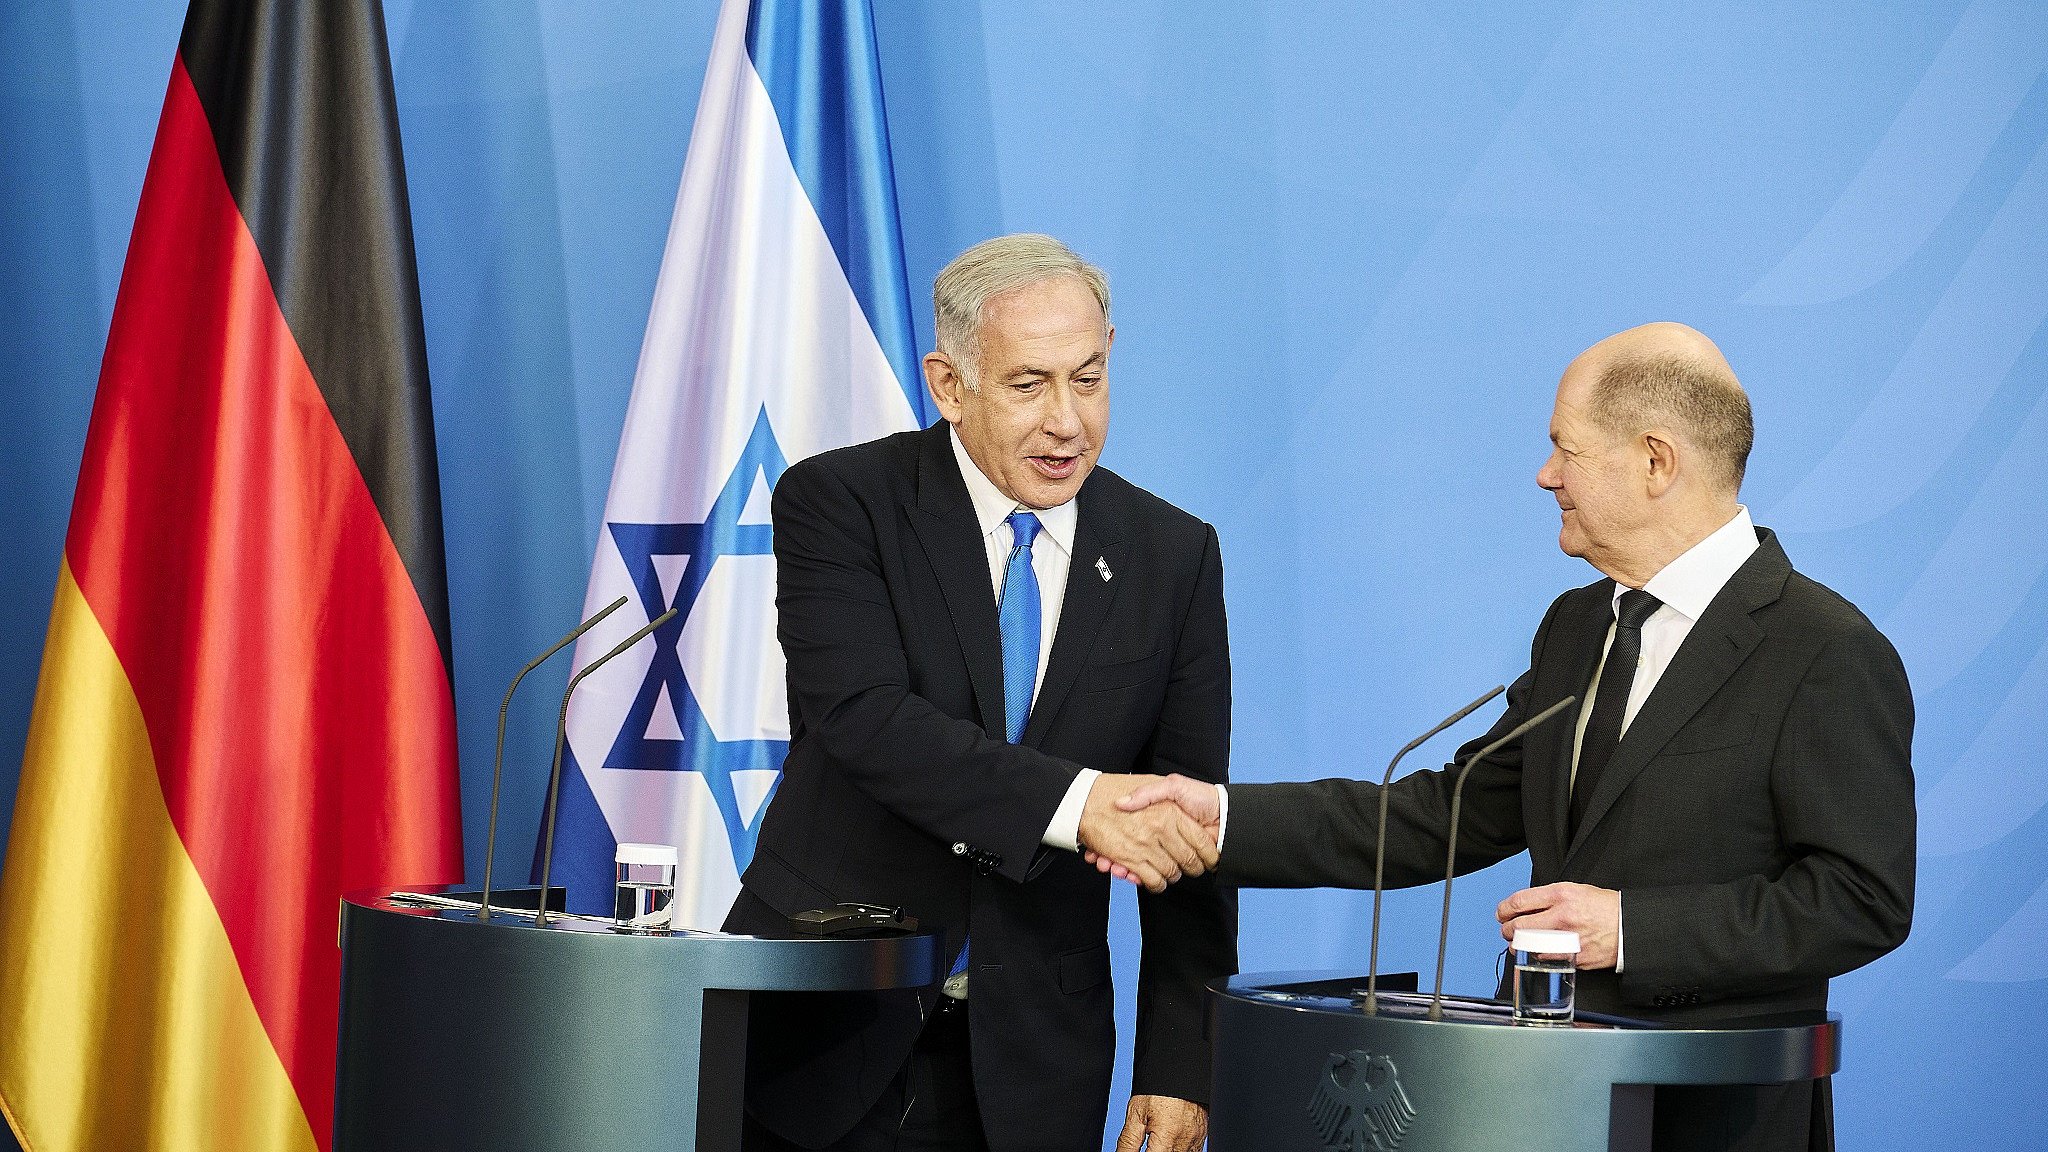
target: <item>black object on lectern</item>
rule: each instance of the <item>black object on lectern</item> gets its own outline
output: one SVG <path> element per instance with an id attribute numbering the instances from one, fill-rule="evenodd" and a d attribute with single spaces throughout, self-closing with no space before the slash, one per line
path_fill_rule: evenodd
<path id="1" fill-rule="evenodd" d="M 494 912 L 500 909 L 531 912 L 538 908 L 540 889 L 536 886 L 493 889 L 490 895 L 490 905 Z M 436 887 L 429 890 L 448 899 L 482 903 L 483 891 Z M 552 914 L 566 911 L 566 888 L 560 885 L 550 885 L 548 892 L 547 905 Z"/>
<path id="2" fill-rule="evenodd" d="M 890 907 L 854 902 L 843 902 L 827 908 L 813 909 L 791 915 L 788 919 L 790 927 L 797 934 L 811 936 L 848 937 L 915 934 L 920 925 L 916 917 L 908 915 L 899 907 Z"/>
<path id="3" fill-rule="evenodd" d="M 1829 1076 L 1840 1066 L 1840 1015 L 1821 1013 L 1714 1028 L 1676 1027 L 1582 1013 L 1576 1026 L 1513 1025 L 1507 1004 L 1446 996 L 1441 1020 L 1428 1019 L 1430 996 L 1380 991 L 1376 1015 L 1363 1011 L 1365 979 L 1332 973 L 1271 973 L 1230 978 L 1211 985 L 1211 1025 L 1214 1047 L 1209 1147 L 1214 1152 L 1527 1152 L 1647 1152 L 1653 1085 L 1778 1084 Z"/>
<path id="4" fill-rule="evenodd" d="M 618 934 L 604 922 L 555 917 L 543 929 L 497 902 L 487 922 L 470 910 L 412 907 L 379 893 L 348 896 L 342 906 L 342 975 L 334 1141 L 335 1152 L 406 1152 L 432 1150 L 599 1152 L 739 1149 L 749 996 L 752 991 L 838 991 L 912 987 L 937 983 L 945 974 L 937 935 L 786 939 L 682 933 L 666 937 Z"/>

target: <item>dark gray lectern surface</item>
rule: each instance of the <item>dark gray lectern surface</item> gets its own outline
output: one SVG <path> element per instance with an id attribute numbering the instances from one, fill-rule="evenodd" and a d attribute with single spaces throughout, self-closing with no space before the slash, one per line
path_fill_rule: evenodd
<path id="1" fill-rule="evenodd" d="M 835 991 L 914 987 L 941 979 L 941 940 L 931 935 L 864 939 L 770 938 L 712 935 L 628 936 L 592 922 L 559 919 L 538 930 L 530 917 L 498 911 L 485 923 L 472 912 L 406 908 L 375 894 L 353 894 L 343 902 L 341 926 L 343 961 L 334 1141 L 336 1152 L 478 1151 L 621 1152 L 739 1148 L 747 1007 L 749 991 Z"/>
<path id="2" fill-rule="evenodd" d="M 1505 1004 L 1446 996 L 1443 1020 L 1429 1020 L 1427 994 L 1380 992 L 1380 1013 L 1368 1016 L 1362 1006 L 1364 978 L 1334 973 L 1269 973 L 1236 977 L 1210 987 L 1214 1052 L 1210 1148 L 1214 1152 L 1575 1152 L 1648 1152 L 1651 1087 L 1660 1084 L 1767 1084 L 1819 1078 L 1839 1068 L 1841 1024 L 1835 1012 L 1750 1027 L 1682 1028 L 1593 1016 L 1569 1027 L 1513 1026 Z"/>

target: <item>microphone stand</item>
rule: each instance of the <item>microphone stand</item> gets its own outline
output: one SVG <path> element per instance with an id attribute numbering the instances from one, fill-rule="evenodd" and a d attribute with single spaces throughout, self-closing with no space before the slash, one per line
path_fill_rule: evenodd
<path id="1" fill-rule="evenodd" d="M 633 633 L 609 651 L 573 675 L 570 679 L 563 695 L 558 724 L 557 737 L 547 796 L 543 866 L 540 881 L 541 896 L 535 922 L 535 927 L 544 927 L 547 920 L 547 897 L 556 827 L 556 815 L 563 747 L 566 742 L 566 719 L 571 695 L 583 679 L 630 648 L 677 615 L 678 609 L 671 608 Z"/>
<path id="2" fill-rule="evenodd" d="M 513 679 L 503 700 L 499 717 L 487 838 L 486 862 L 477 920 L 488 921 L 491 914 L 490 903 L 503 754 L 509 705 L 518 686 L 529 673 L 626 603 L 626 597 L 620 596 L 594 615 L 584 620 L 553 645 L 526 664 Z"/>
<path id="3" fill-rule="evenodd" d="M 1388 803 L 1387 788 L 1399 763 L 1406 755 L 1505 691 L 1504 686 L 1496 686 L 1491 690 L 1454 713 L 1400 749 L 1388 766 L 1380 784 L 1378 812 L 1375 877 L 1371 943 L 1365 1012 L 1372 1015 L 1377 1013 L 1376 984 L 1378 954 L 1384 886 L 1384 868 Z"/>
<path id="4" fill-rule="evenodd" d="M 1450 919 L 1452 882 L 1454 877 L 1456 853 L 1463 788 L 1471 770 L 1478 762 L 1547 721 L 1575 702 L 1577 696 L 1567 696 L 1521 724 L 1468 759 L 1456 779 L 1453 792 L 1440 942 L 1436 968 L 1435 988 L 1428 1016 L 1432 1020 L 1440 1020 L 1444 969 Z"/>

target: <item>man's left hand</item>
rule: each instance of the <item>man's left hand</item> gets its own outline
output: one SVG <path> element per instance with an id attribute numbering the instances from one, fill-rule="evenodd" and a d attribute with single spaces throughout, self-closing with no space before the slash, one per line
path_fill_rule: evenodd
<path id="1" fill-rule="evenodd" d="M 1516 928 L 1549 929 L 1577 932 L 1581 941 L 1577 967 L 1582 970 L 1610 969 L 1615 966 L 1620 922 L 1620 894 L 1616 891 L 1575 883 L 1557 883 L 1519 891 L 1502 902 L 1496 910 L 1503 939 L 1511 941 Z"/>
<path id="2" fill-rule="evenodd" d="M 1129 1102 L 1126 1121 L 1116 1144 L 1116 1152 L 1138 1152 L 1142 1147 L 1149 1152 L 1200 1152 L 1207 1139 L 1207 1112 L 1202 1106 L 1186 1100 L 1163 1096 L 1134 1095 Z"/>

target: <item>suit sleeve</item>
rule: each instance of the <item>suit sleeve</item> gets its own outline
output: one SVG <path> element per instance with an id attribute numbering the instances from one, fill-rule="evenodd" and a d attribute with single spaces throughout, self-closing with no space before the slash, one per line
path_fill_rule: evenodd
<path id="1" fill-rule="evenodd" d="M 1176 884 L 1158 895 L 1140 891 L 1138 898 L 1143 944 L 1138 991 L 1132 1093 L 1168 1096 L 1208 1104 L 1211 1049 L 1205 1028 L 1205 984 L 1237 972 L 1237 904 L 1235 891 L 1209 874 Z M 1157 727 L 1134 771 L 1180 774 L 1215 783 L 1227 782 L 1231 698 L 1230 667 L 1219 546 L 1213 528 L 1207 530 L 1194 593 L 1175 645 L 1174 663 Z"/>
<path id="2" fill-rule="evenodd" d="M 1226 878 L 1242 886 L 1289 888 L 1314 887 L 1372 888 L 1374 881 L 1382 788 L 1372 783 L 1347 779 L 1231 786 L 1230 819 L 1219 869 Z M 1458 765 L 1553 701 L 1531 702 L 1532 673 L 1525 672 L 1507 689 L 1507 710 L 1485 734 L 1461 746 L 1449 764 L 1438 770 L 1411 773 L 1387 787 L 1386 886 L 1392 888 L 1422 885 L 1443 879 Z M 1473 766 L 1462 795 L 1457 873 L 1463 875 L 1515 855 L 1527 846 L 1522 817 L 1522 747 L 1515 740 Z M 1532 668 L 1539 658 L 1562 596 L 1546 615 L 1532 644 Z"/>
<path id="3" fill-rule="evenodd" d="M 1892 646 L 1866 623 L 1821 647 L 1797 689 L 1772 755 L 1771 800 L 1785 866 L 1776 876 L 1757 875 L 1726 883 L 1622 890 L 1628 956 L 1620 987 L 1625 1002 L 1647 1005 L 1669 996 L 1700 1004 L 1834 977 L 1876 959 L 1902 942 L 1910 929 L 1915 863 L 1915 810 L 1910 755 L 1913 707 L 1905 672 Z"/>
<path id="4" fill-rule="evenodd" d="M 852 782 L 898 816 L 940 840 L 972 843 L 1001 857 L 1000 874 L 1022 882 L 1058 803 L 1080 768 L 1070 762 L 990 738 L 978 724 L 947 715 L 910 689 L 908 661 L 882 567 L 870 510 L 827 467 L 798 465 L 785 473 L 772 495 L 779 637 L 787 663 L 791 704 Z"/>

